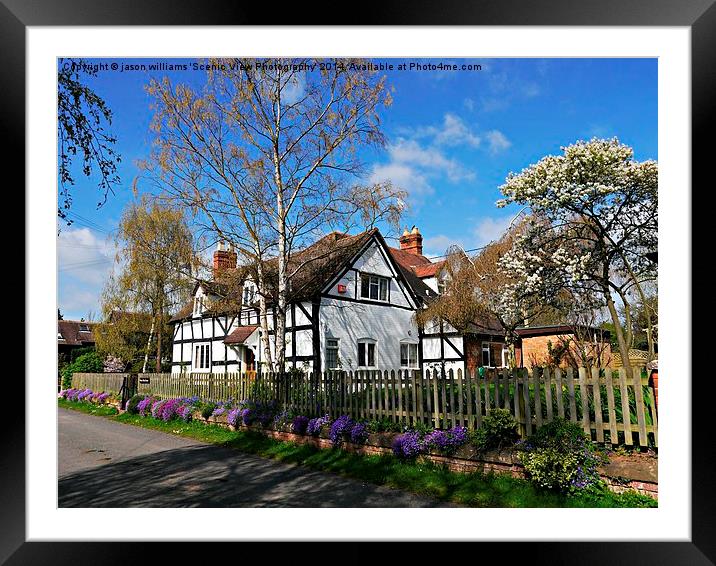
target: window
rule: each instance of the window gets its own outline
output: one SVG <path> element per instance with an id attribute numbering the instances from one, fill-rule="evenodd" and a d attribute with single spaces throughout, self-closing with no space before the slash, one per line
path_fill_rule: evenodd
<path id="1" fill-rule="evenodd" d="M 418 345 L 411 343 L 400 343 L 400 360 L 401 368 L 416 369 L 418 368 Z"/>
<path id="2" fill-rule="evenodd" d="M 84 332 L 89 332 L 90 330 L 88 325 L 86 324 L 80 324 L 79 327 L 79 331 Z"/>
<path id="3" fill-rule="evenodd" d="M 339 367 L 338 362 L 339 343 L 338 339 L 327 339 L 326 346 L 326 369 L 336 369 Z"/>
<path id="4" fill-rule="evenodd" d="M 194 315 L 197 316 L 201 315 L 204 310 L 205 306 L 204 296 L 202 295 L 194 298 Z"/>
<path id="5" fill-rule="evenodd" d="M 358 343 L 358 367 L 375 367 L 376 363 L 375 362 L 376 345 L 374 341 L 363 340 Z"/>
<path id="6" fill-rule="evenodd" d="M 482 365 L 485 367 L 505 367 L 508 365 L 506 362 L 508 356 L 508 352 L 502 343 L 490 342 L 482 342 Z"/>
<path id="7" fill-rule="evenodd" d="M 57 336 L 58 340 L 64 340 L 64 338 L 60 332 L 58 332 Z"/>
<path id="8" fill-rule="evenodd" d="M 250 304 L 254 301 L 255 295 L 255 286 L 252 284 L 245 284 L 243 291 L 243 304 Z"/>
<path id="9" fill-rule="evenodd" d="M 367 298 L 373 300 L 387 301 L 388 279 L 386 278 L 373 275 L 361 274 L 361 298 Z"/>
<path id="10" fill-rule="evenodd" d="M 200 345 L 195 345 L 194 369 L 210 369 L 210 344 L 202 344 Z"/>

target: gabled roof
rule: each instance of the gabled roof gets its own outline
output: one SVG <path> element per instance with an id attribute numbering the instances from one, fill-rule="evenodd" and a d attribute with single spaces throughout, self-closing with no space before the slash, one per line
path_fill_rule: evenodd
<path id="1" fill-rule="evenodd" d="M 78 346 L 94 344 L 95 341 L 92 332 L 93 323 L 81 321 L 63 320 L 58 320 L 58 334 L 62 336 L 62 340 L 58 335 L 58 344 L 70 345 L 74 345 Z M 89 331 L 80 330 L 80 327 L 86 325 Z"/>
<path id="2" fill-rule="evenodd" d="M 377 228 L 354 235 L 337 232 L 329 233 L 304 249 L 294 253 L 289 261 L 288 270 L 292 274 L 289 284 L 289 301 L 308 300 L 318 295 L 334 277 L 352 261 L 372 239 L 377 239 L 388 252 L 387 256 L 417 302 L 430 300 L 436 297 L 436 293 L 420 279 L 426 275 L 418 275 L 417 269 L 421 269 L 421 273 L 437 270 L 442 263 L 433 265 L 427 257 L 388 246 Z M 198 281 L 194 289 L 194 294 L 200 284 L 208 294 L 225 297 L 229 291 L 227 285 L 213 281 Z M 183 307 L 170 321 L 174 322 L 191 317 L 193 310 L 193 300 Z M 265 275 L 270 279 L 276 277 L 278 264 L 277 259 L 273 258 L 264 262 Z M 244 267 L 244 275 L 249 275 L 252 269 Z"/>
<path id="3" fill-rule="evenodd" d="M 242 344 L 258 329 L 258 325 L 250 325 L 248 326 L 241 326 L 237 328 L 227 336 L 224 340 L 224 344 Z"/>

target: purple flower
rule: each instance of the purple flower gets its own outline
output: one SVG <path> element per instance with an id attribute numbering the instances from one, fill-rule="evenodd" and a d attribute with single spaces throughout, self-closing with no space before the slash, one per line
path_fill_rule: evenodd
<path id="1" fill-rule="evenodd" d="M 139 414 L 143 417 L 147 416 L 147 413 L 151 406 L 155 401 L 153 397 L 147 396 L 141 401 L 137 404 L 137 409 Z"/>
<path id="2" fill-rule="evenodd" d="M 344 435 L 350 434 L 351 429 L 353 428 L 354 422 L 350 416 L 342 415 L 332 423 L 329 436 L 334 446 L 340 446 L 343 440 Z"/>
<path id="3" fill-rule="evenodd" d="M 248 408 L 244 408 L 246 409 L 242 409 L 240 413 L 243 424 L 247 426 L 251 424 L 254 420 L 255 416 L 252 410 Z"/>
<path id="4" fill-rule="evenodd" d="M 217 406 L 212 413 L 212 416 L 219 416 L 225 413 L 226 412 L 226 408 L 223 406 Z"/>
<path id="5" fill-rule="evenodd" d="M 157 400 L 152 404 L 151 409 L 151 416 L 154 418 L 160 418 L 160 413 L 164 404 L 167 401 L 163 400 Z"/>
<path id="6" fill-rule="evenodd" d="M 179 406 L 176 410 L 176 415 L 181 419 L 186 422 L 190 422 L 192 415 L 192 405 L 186 403 Z"/>
<path id="7" fill-rule="evenodd" d="M 296 416 L 293 420 L 291 429 L 293 433 L 302 435 L 306 433 L 309 422 L 308 417 L 304 416 Z"/>
<path id="8" fill-rule="evenodd" d="M 320 417 L 309 420 L 306 432 L 310 435 L 314 436 L 318 436 L 323 426 L 330 423 L 330 418 L 327 413 L 324 417 Z"/>
<path id="9" fill-rule="evenodd" d="M 241 409 L 239 408 L 233 408 L 228 412 L 227 417 L 227 422 L 232 426 L 237 427 L 239 424 Z"/>
<path id="10" fill-rule="evenodd" d="M 451 453 L 467 442 L 467 428 L 458 426 L 446 431 L 442 430 L 435 430 L 429 433 L 423 438 L 422 443 L 424 450 L 436 449 L 441 452 L 446 453 Z"/>
<path id="11" fill-rule="evenodd" d="M 167 422 L 173 419 L 176 415 L 176 411 L 179 407 L 181 402 L 179 399 L 173 398 L 174 399 L 169 399 L 162 403 L 160 407 L 157 412 L 158 416 L 164 421 Z"/>
<path id="12" fill-rule="evenodd" d="M 422 452 L 422 445 L 420 435 L 417 431 L 408 431 L 397 436 L 394 440 L 392 446 L 393 452 L 396 457 L 403 459 L 413 458 Z"/>
<path id="13" fill-rule="evenodd" d="M 355 423 L 350 432 L 350 438 L 352 443 L 359 444 L 363 444 L 367 440 L 368 436 L 368 431 L 367 427 L 364 423 Z"/>

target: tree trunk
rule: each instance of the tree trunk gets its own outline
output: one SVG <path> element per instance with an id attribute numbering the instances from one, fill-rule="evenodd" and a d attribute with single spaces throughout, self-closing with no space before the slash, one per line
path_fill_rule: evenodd
<path id="1" fill-rule="evenodd" d="M 270 345 L 270 341 L 267 312 L 266 295 L 265 296 L 266 287 L 264 279 L 264 269 L 259 258 L 257 265 L 257 271 L 259 280 L 257 284 L 259 295 L 259 308 L 260 324 L 262 331 L 261 336 L 261 340 L 264 352 L 264 361 L 269 369 L 273 366 L 273 362 Z M 261 257 L 257 253 L 257 257 Z"/>
<path id="2" fill-rule="evenodd" d="M 146 373 L 147 369 L 148 360 L 148 356 L 153 335 L 155 326 L 155 321 L 152 317 L 152 322 L 148 339 L 146 344 L 144 361 L 142 369 L 142 373 Z"/>
<path id="3" fill-rule="evenodd" d="M 633 378 L 633 374 L 629 359 L 629 350 L 621 325 L 615 304 L 614 303 L 608 288 L 605 291 L 605 295 L 608 309 L 610 313 L 614 327 L 620 353 L 622 360 L 622 364 L 625 369 L 629 383 L 631 383 Z"/>
<path id="4" fill-rule="evenodd" d="M 162 367 L 161 368 L 162 345 L 162 335 L 163 325 L 160 317 L 160 319 L 157 330 L 157 344 L 156 357 L 157 355 L 156 364 L 156 373 L 161 373 Z M 159 316 L 161 317 L 161 313 Z"/>

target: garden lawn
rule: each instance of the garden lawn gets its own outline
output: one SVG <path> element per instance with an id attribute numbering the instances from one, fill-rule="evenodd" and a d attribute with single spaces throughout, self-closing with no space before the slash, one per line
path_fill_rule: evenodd
<path id="1" fill-rule="evenodd" d="M 232 431 L 220 426 L 199 421 L 184 422 L 180 420 L 165 421 L 126 413 L 117 416 L 116 409 L 82 403 L 59 400 L 59 406 L 109 418 L 118 422 L 185 436 L 208 443 L 232 448 L 242 452 L 308 467 L 312 469 L 337 473 L 344 476 L 401 489 L 442 500 L 473 507 L 657 507 L 657 502 L 649 497 L 632 492 L 618 495 L 607 490 L 573 496 L 539 490 L 528 481 L 503 474 L 463 473 L 452 472 L 443 467 L 430 463 L 402 461 L 391 455 L 362 455 L 349 453 L 340 449 L 321 449 L 308 445 L 275 440 L 255 431 Z"/>

